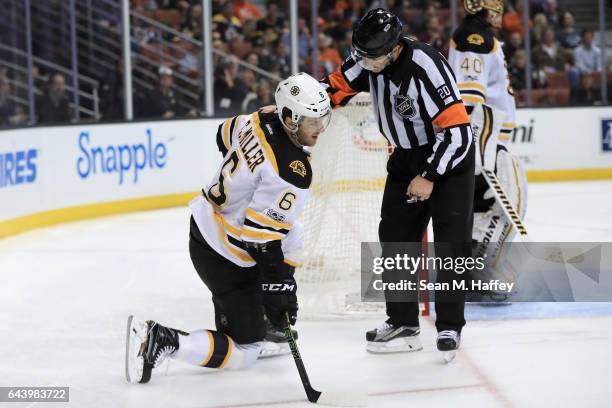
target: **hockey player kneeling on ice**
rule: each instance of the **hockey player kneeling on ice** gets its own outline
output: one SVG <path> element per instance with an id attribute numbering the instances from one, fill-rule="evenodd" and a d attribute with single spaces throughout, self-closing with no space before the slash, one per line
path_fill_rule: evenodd
<path id="1" fill-rule="evenodd" d="M 474 245 L 474 256 L 487 255 L 487 259 L 492 260 L 485 271 L 474 273 L 471 279 L 485 281 L 496 279 L 506 282 L 516 282 L 517 275 L 505 258 L 508 247 L 503 244 L 512 241 L 516 231 L 498 203 L 483 174 L 483 168 L 494 172 L 511 201 L 512 205 L 522 219 L 525 215 L 527 200 L 527 185 L 525 172 L 519 161 L 507 149 L 514 127 L 516 109 L 513 89 L 510 84 L 501 43 L 495 38 L 494 31 L 501 29 L 501 20 L 504 7 L 503 0 L 463 0 L 467 16 L 453 34 L 449 51 L 449 62 L 456 76 L 461 96 L 468 110 L 477 148 L 475 172 L 474 225 L 472 237 Z M 492 291 L 480 291 L 468 295 L 467 300 L 483 302 L 506 302 L 510 294 Z"/>
<path id="2" fill-rule="evenodd" d="M 248 367 L 260 357 L 287 353 L 288 349 L 284 342 L 283 329 L 296 323 L 298 307 L 294 274 L 297 253 L 303 244 L 303 231 L 298 219 L 307 199 L 312 176 L 308 153 L 302 147 L 315 145 L 318 137 L 328 126 L 331 115 L 330 101 L 323 87 L 310 75 L 299 73 L 280 82 L 275 92 L 278 114 L 258 112 L 227 119 L 219 128 L 216 141 L 224 160 L 209 185 L 202 190 L 203 194 L 190 203 L 191 212 L 189 250 L 195 270 L 211 292 L 215 313 L 216 330 L 198 330 L 189 333 L 162 325 L 151 320 L 141 321 L 129 316 L 126 352 L 126 374 L 128 381 L 145 383 L 150 380 L 152 370 L 168 357 L 203 367 L 237 369 Z"/>

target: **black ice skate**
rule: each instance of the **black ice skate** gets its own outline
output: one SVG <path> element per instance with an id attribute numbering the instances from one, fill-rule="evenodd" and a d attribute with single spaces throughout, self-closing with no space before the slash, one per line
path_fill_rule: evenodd
<path id="1" fill-rule="evenodd" d="M 264 342 L 258 358 L 266 358 L 290 354 L 291 351 L 286 339 L 283 329 L 275 327 L 266 319 L 267 329 Z M 297 331 L 292 329 L 293 336 L 297 341 L 298 335 Z"/>
<path id="2" fill-rule="evenodd" d="M 129 383 L 147 383 L 150 379 L 153 368 L 158 367 L 167 357 L 172 355 L 178 350 L 179 344 L 178 336 L 179 332 L 174 329 L 168 328 L 150 320 L 145 322 L 139 321 L 132 316 L 129 316 L 127 325 L 126 358 L 126 377 Z"/>
<path id="3" fill-rule="evenodd" d="M 366 350 L 371 353 L 389 353 L 419 351 L 423 348 L 419 338 L 420 328 L 417 326 L 413 327 L 403 326 L 394 326 L 389 323 L 385 322 L 381 326 L 366 333 L 367 346 Z"/>
<path id="4" fill-rule="evenodd" d="M 443 352 L 443 357 L 444 361 L 448 363 L 454 359 L 456 355 L 456 351 L 460 345 L 460 333 L 454 330 L 443 330 L 438 333 L 437 346 L 438 350 Z"/>

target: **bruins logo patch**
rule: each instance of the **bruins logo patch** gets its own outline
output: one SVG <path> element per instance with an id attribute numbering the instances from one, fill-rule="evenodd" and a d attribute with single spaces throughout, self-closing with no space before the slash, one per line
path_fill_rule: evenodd
<path id="1" fill-rule="evenodd" d="M 480 45 L 482 45 L 485 41 L 482 35 L 478 34 L 470 34 L 467 39 L 468 43 L 479 46 Z"/>
<path id="2" fill-rule="evenodd" d="M 294 172 L 298 174 L 302 177 L 306 177 L 306 168 L 304 164 L 304 163 L 299 160 L 293 160 L 289 165 L 289 166 L 292 170 Z"/>

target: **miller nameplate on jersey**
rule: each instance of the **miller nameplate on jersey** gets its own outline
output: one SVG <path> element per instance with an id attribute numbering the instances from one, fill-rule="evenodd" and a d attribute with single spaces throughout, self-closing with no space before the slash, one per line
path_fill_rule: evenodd
<path id="1" fill-rule="evenodd" d="M 265 161 L 265 157 L 261 145 L 260 145 L 257 137 L 253 131 L 252 127 L 246 127 L 245 131 L 240 133 L 239 140 L 240 149 L 247 163 L 249 169 L 252 173 L 257 166 Z"/>

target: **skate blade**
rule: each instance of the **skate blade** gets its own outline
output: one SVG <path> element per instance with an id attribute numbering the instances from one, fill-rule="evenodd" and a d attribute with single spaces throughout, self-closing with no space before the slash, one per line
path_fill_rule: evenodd
<path id="1" fill-rule="evenodd" d="M 125 369 L 126 380 L 131 383 L 137 383 L 141 381 L 143 377 L 144 367 L 144 358 L 140 355 L 140 350 L 143 343 L 146 339 L 146 324 L 143 322 L 130 315 L 127 322 L 126 344 Z"/>
<path id="2" fill-rule="evenodd" d="M 420 351 L 423 347 L 418 335 L 413 337 L 407 337 L 395 339 L 387 342 L 367 342 L 366 351 L 373 354 L 398 353 Z"/>
<path id="3" fill-rule="evenodd" d="M 457 354 L 457 352 L 456 350 L 452 350 L 450 351 L 446 351 L 442 352 L 444 362 L 447 364 L 453 361 L 455 358 Z"/>

